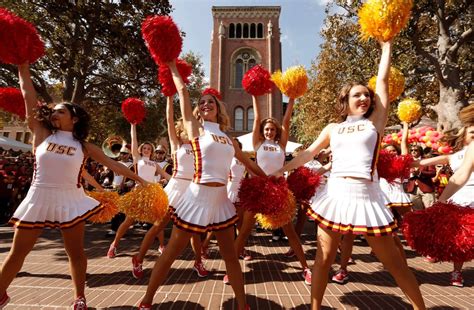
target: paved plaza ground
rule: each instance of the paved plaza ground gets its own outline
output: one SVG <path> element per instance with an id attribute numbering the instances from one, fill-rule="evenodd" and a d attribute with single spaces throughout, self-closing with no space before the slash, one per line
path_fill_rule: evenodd
<path id="1" fill-rule="evenodd" d="M 111 239 L 105 237 L 107 225 L 87 225 L 86 230 L 86 251 L 89 258 L 86 293 L 89 309 L 131 309 L 136 306 L 145 292 L 152 266 L 157 254 L 155 245 L 144 262 L 145 278 L 138 281 L 131 276 L 131 256 L 137 251 L 145 230 L 139 228 L 131 229 L 120 245 L 118 258 L 110 259 L 105 257 Z M 309 309 L 310 297 L 310 288 L 304 284 L 301 267 L 295 258 L 288 259 L 281 255 L 289 249 L 286 241 L 270 242 L 270 235 L 266 232 L 257 232 L 250 238 L 248 248 L 254 257 L 252 261 L 242 263 L 249 303 L 254 310 L 273 309 Z M 72 285 L 69 274 L 66 256 L 59 231 L 55 230 L 46 230 L 26 260 L 22 270 L 8 290 L 12 302 L 4 309 L 67 309 L 72 301 Z M 193 254 L 189 246 L 173 265 L 168 278 L 155 296 L 153 309 L 237 309 L 231 287 L 222 283 L 225 268 L 214 242 L 211 246 L 211 257 L 204 264 L 213 273 L 206 279 L 198 278 L 192 270 Z M 370 250 L 365 241 L 356 241 L 353 257 L 357 264 L 349 266 L 351 282 L 345 285 L 328 283 L 324 303 L 327 309 L 410 309 L 406 299 L 389 274 L 383 270 L 382 264 L 369 254 Z M 447 263 L 433 264 L 426 262 L 412 251 L 407 249 L 408 262 L 420 284 L 427 306 L 432 309 L 474 309 L 474 263 L 467 264 L 464 273 L 466 284 L 464 288 L 451 287 L 448 280 L 452 265 Z M 316 247 L 312 223 L 307 223 L 302 237 L 308 263 L 312 265 Z M 3 225 L 0 229 L 0 261 L 4 260 L 12 241 L 13 229 Z"/>

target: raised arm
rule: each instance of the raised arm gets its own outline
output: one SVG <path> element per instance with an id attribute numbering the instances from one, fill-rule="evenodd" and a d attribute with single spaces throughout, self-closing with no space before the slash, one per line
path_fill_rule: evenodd
<path id="1" fill-rule="evenodd" d="M 118 174 L 128 178 L 139 182 L 143 185 L 147 184 L 147 182 L 136 174 L 129 170 L 126 166 L 115 161 L 105 155 L 100 148 L 90 143 L 84 143 L 87 153 L 90 157 L 98 162 L 103 164 L 103 165 L 108 167 L 112 170 Z"/>
<path id="2" fill-rule="evenodd" d="M 236 141 L 233 140 L 233 143 L 235 151 L 235 156 L 248 170 L 248 171 L 252 173 L 252 175 L 266 176 L 265 172 L 253 161 L 247 156 L 244 154 L 238 145 Z"/>
<path id="3" fill-rule="evenodd" d="M 30 73 L 29 64 L 18 65 L 19 80 L 20 84 L 20 88 L 24 99 L 26 112 L 26 117 L 29 128 L 35 136 L 35 145 L 39 145 L 50 133 L 48 129 L 43 126 L 34 116 L 37 105 L 37 94 L 32 81 Z"/>
<path id="4" fill-rule="evenodd" d="M 192 107 L 189 96 L 189 93 L 185 84 L 176 66 L 176 62 L 173 61 L 166 64 L 169 68 L 171 72 L 175 86 L 178 92 L 180 101 L 180 108 L 183 119 L 184 126 L 186 130 L 190 140 L 195 138 L 200 135 L 199 128 L 202 126 L 194 116 L 192 112 Z"/>
<path id="5" fill-rule="evenodd" d="M 408 123 L 404 122 L 403 121 L 402 126 L 403 126 L 401 144 L 401 155 L 406 155 L 409 153 L 408 146 L 408 134 L 409 132 L 408 127 Z"/>
<path id="6" fill-rule="evenodd" d="M 131 151 L 132 155 L 133 163 L 136 164 L 140 158 L 140 155 L 138 149 L 138 141 L 136 129 L 136 125 L 135 124 L 131 124 L 131 132 L 130 130 L 131 138 Z"/>
<path id="7" fill-rule="evenodd" d="M 170 140 L 171 153 L 174 153 L 179 147 L 179 137 L 178 137 L 175 129 L 174 120 L 174 114 L 173 99 L 170 95 L 167 98 L 166 113 L 166 117 L 168 130 L 169 142 Z"/>
<path id="8" fill-rule="evenodd" d="M 439 199 L 440 202 L 445 202 L 454 194 L 461 188 L 464 186 L 469 179 L 471 175 L 474 171 L 474 143 L 471 143 L 466 151 L 465 156 L 463 162 L 461 166 L 451 177 L 448 184 L 443 191 Z"/>
<path id="9" fill-rule="evenodd" d="M 290 123 L 294 105 L 294 99 L 290 98 L 282 122 L 282 128 L 280 144 L 283 148 L 286 148 L 286 145 L 288 141 L 290 129 Z"/>
<path id="10" fill-rule="evenodd" d="M 375 98 L 375 109 L 370 118 L 374 125 L 377 129 L 379 133 L 383 132 L 387 121 L 389 105 L 389 90 L 388 90 L 392 48 L 392 40 L 387 42 L 380 42 L 382 52 L 380 61 L 376 83 Z"/>
<path id="11" fill-rule="evenodd" d="M 260 131 L 261 115 L 258 103 L 257 97 L 253 96 L 252 97 L 253 104 L 254 118 L 252 134 L 252 142 L 254 150 L 255 151 L 258 149 L 262 142 L 262 137 L 261 139 Z"/>

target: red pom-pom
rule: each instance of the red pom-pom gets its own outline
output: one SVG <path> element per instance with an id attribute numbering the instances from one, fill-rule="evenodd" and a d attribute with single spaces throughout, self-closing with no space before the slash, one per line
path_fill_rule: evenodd
<path id="1" fill-rule="evenodd" d="M 241 207 L 251 212 L 266 214 L 275 214 L 284 208 L 287 202 L 288 192 L 288 187 L 286 181 L 283 177 L 278 178 L 274 177 L 264 177 L 256 176 L 251 178 L 247 178 L 242 180 L 238 195 Z"/>
<path id="2" fill-rule="evenodd" d="M 474 209 L 467 207 L 462 207 L 454 204 L 438 202 L 426 209 L 405 214 L 403 221 L 402 230 L 409 246 L 422 255 L 429 256 L 441 261 L 465 262 L 474 259 Z"/>
<path id="3" fill-rule="evenodd" d="M 157 64 L 169 62 L 179 57 L 182 47 L 182 39 L 178 28 L 171 17 L 157 15 L 147 17 L 145 21 L 142 24 L 142 35 L 150 52 L 152 57 Z"/>
<path id="4" fill-rule="evenodd" d="M 142 122 L 146 114 L 146 110 L 145 107 L 144 102 L 136 98 L 128 98 L 122 102 L 122 112 L 125 118 L 129 123 L 134 124 L 138 124 Z"/>
<path id="5" fill-rule="evenodd" d="M 245 73 L 242 82 L 243 87 L 246 91 L 252 95 L 257 96 L 264 95 L 262 94 L 270 93 L 274 84 L 271 80 L 271 75 L 264 67 L 260 65 L 256 65 Z"/>
<path id="6" fill-rule="evenodd" d="M 171 72 L 168 66 L 164 64 L 159 65 L 158 79 L 162 87 L 161 89 L 162 93 L 166 96 L 173 96 L 177 91 L 172 76 Z M 192 66 L 185 61 L 180 59 L 176 61 L 177 68 L 182 78 L 185 83 L 189 83 L 189 77 L 192 72 Z"/>
<path id="7" fill-rule="evenodd" d="M 36 29 L 32 24 L 3 8 L 0 8 L 0 61 L 6 63 L 19 65 L 26 62 L 31 63 L 35 62 L 40 57 L 44 55 L 45 49 L 44 44 L 38 34 Z"/>
<path id="8" fill-rule="evenodd" d="M 320 176 L 307 167 L 300 167 L 289 175 L 287 179 L 288 187 L 293 193 L 297 201 L 304 202 L 302 201 L 307 201 L 312 198 L 320 184 Z"/>
<path id="9" fill-rule="evenodd" d="M 385 150 L 380 150 L 377 165 L 377 170 L 379 177 L 386 179 L 388 183 L 392 183 L 398 178 L 402 180 L 409 177 L 411 165 L 413 161 L 413 157 L 410 155 L 397 155 L 389 152 Z"/>
<path id="10" fill-rule="evenodd" d="M 202 92 L 201 96 L 207 95 L 211 95 L 216 97 L 218 100 L 222 100 L 222 98 L 221 93 L 217 90 L 213 88 L 207 88 Z"/>
<path id="11" fill-rule="evenodd" d="M 16 88 L 7 87 L 5 88 L 0 88 L 0 108 L 8 112 L 13 113 L 17 115 L 24 120 L 26 112 L 25 109 L 25 104 L 24 99 L 20 90 Z"/>

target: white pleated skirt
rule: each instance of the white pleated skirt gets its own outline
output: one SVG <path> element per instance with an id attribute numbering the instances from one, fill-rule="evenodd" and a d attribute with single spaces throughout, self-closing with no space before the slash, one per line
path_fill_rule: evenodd
<path id="1" fill-rule="evenodd" d="M 164 190 L 168 197 L 168 201 L 170 206 L 172 206 L 176 205 L 179 199 L 185 192 L 189 186 L 191 182 L 191 180 L 182 179 L 176 178 L 171 178 L 168 183 L 164 189 Z"/>
<path id="2" fill-rule="evenodd" d="M 459 205 L 462 206 L 474 208 L 474 185 L 466 185 L 468 186 L 464 186 L 455 193 L 449 200 L 450 200 Z"/>
<path id="3" fill-rule="evenodd" d="M 387 207 L 391 208 L 395 207 L 402 208 L 412 208 L 413 204 L 408 194 L 404 191 L 402 183 L 397 181 L 391 184 L 387 182 L 384 178 L 380 178 L 379 182 L 381 190 L 385 193 L 387 197 L 389 202 L 388 201 Z"/>
<path id="4" fill-rule="evenodd" d="M 307 211 L 308 215 L 318 221 L 321 226 L 336 232 L 344 234 L 352 233 L 373 236 L 391 235 L 396 228 L 393 216 L 386 206 L 388 201 L 386 197 L 382 192 L 378 183 L 367 180 L 346 178 L 329 178 L 324 190 L 312 199 L 311 207 Z"/>
<path id="5" fill-rule="evenodd" d="M 83 188 L 71 187 L 44 187 L 32 185 L 29 190 L 26 197 L 18 207 L 9 222 L 12 225 L 19 228 L 28 228 L 32 229 L 43 228 L 58 228 L 62 229 L 69 228 L 87 219 L 100 211 L 102 207 L 98 201 L 86 195 Z"/>
<path id="6" fill-rule="evenodd" d="M 201 233 L 211 231 L 223 230 L 235 224 L 238 219 L 234 205 L 227 196 L 227 190 L 226 186 L 214 187 L 196 184 L 191 182 L 183 194 L 174 205 L 170 205 L 169 210 L 171 218 L 176 226 L 187 231 Z"/>
<path id="7" fill-rule="evenodd" d="M 240 202 L 239 201 L 238 197 L 238 193 L 240 186 L 240 182 L 229 182 L 227 185 L 227 189 L 228 197 L 232 203 Z"/>

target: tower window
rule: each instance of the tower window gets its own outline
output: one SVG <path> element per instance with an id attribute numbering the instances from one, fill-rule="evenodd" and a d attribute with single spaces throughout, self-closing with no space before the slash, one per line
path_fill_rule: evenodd
<path id="1" fill-rule="evenodd" d="M 256 24 L 254 23 L 253 22 L 250 26 L 250 38 L 256 38 Z"/>
<path id="2" fill-rule="evenodd" d="M 247 110 L 247 129 L 248 131 L 252 131 L 253 129 L 254 116 L 254 112 L 253 107 L 249 107 Z"/>
<path id="3" fill-rule="evenodd" d="M 233 23 L 232 22 L 229 26 L 229 38 L 235 38 L 235 24 Z"/>
<path id="4" fill-rule="evenodd" d="M 246 22 L 243 26 L 243 38 L 249 38 L 249 26 Z"/>
<path id="5" fill-rule="evenodd" d="M 261 23 L 259 23 L 257 27 L 257 38 L 263 38 L 263 24 Z"/>
<path id="6" fill-rule="evenodd" d="M 247 71 L 260 62 L 256 52 L 254 50 L 245 48 L 241 50 L 231 60 L 233 65 L 232 72 L 232 80 L 231 84 L 233 88 L 238 88 L 238 89 L 242 88 L 242 80 L 243 76 Z"/>
<path id="7" fill-rule="evenodd" d="M 243 108 L 239 107 L 236 107 L 234 111 L 234 127 L 235 131 L 243 131 L 244 120 L 243 117 L 244 116 L 244 112 Z"/>
<path id="8" fill-rule="evenodd" d="M 242 26 L 239 22 L 236 26 L 236 38 L 242 38 Z"/>

